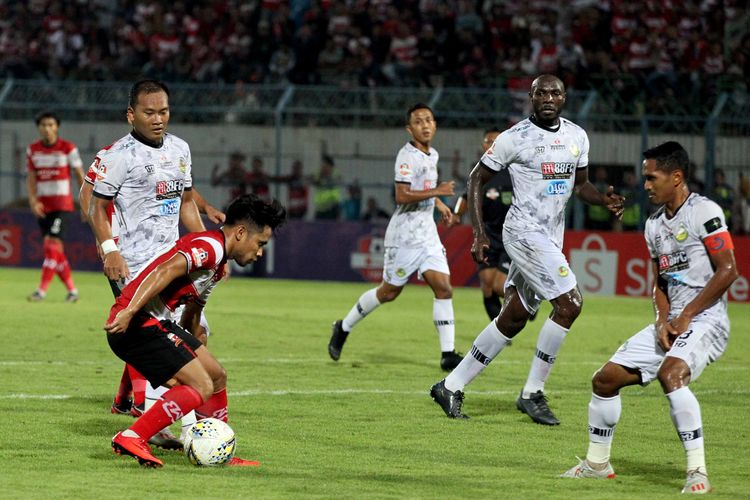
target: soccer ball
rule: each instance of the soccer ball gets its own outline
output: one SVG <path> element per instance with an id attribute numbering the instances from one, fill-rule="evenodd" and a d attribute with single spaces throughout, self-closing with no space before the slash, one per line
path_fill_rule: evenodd
<path id="1" fill-rule="evenodd" d="M 207 418 L 197 422 L 188 430 L 184 444 L 184 450 L 187 457 L 193 465 L 204 466 L 217 466 L 225 464 L 233 458 L 236 446 L 235 433 L 228 424 L 215 418 Z"/>

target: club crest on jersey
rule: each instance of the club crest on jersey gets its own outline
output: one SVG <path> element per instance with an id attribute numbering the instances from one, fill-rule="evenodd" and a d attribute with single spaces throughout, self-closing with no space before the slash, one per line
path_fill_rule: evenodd
<path id="1" fill-rule="evenodd" d="M 567 266 L 560 266 L 558 269 L 558 274 L 562 277 L 567 277 L 569 273 L 569 270 Z"/>
<path id="2" fill-rule="evenodd" d="M 191 254 L 196 267 L 200 267 L 203 263 L 208 257 L 208 253 L 206 250 L 198 248 L 191 248 Z"/>
<path id="3" fill-rule="evenodd" d="M 679 251 L 671 254 L 660 255 L 658 259 L 659 269 L 660 274 L 677 272 L 689 268 L 689 260 L 686 251 Z"/>
<path id="4" fill-rule="evenodd" d="M 395 274 L 399 277 L 402 278 L 405 276 L 406 276 L 406 271 L 402 268 L 398 268 Z"/>
<path id="5" fill-rule="evenodd" d="M 542 176 L 544 180 L 553 179 L 567 179 L 572 176 L 575 169 L 575 164 L 571 162 L 541 162 L 541 168 Z"/>
<path id="6" fill-rule="evenodd" d="M 402 163 L 399 167 L 399 174 L 403 176 L 409 175 L 411 171 L 411 167 L 406 163 Z"/>
<path id="7" fill-rule="evenodd" d="M 681 223 L 678 228 L 676 233 L 674 235 L 675 239 L 679 242 L 683 242 L 687 239 L 688 235 L 688 232 L 686 227 Z"/>
<path id="8" fill-rule="evenodd" d="M 579 156 L 581 152 L 579 147 L 575 144 L 572 144 L 569 148 L 570 153 L 575 157 L 577 157 Z"/>
<path id="9" fill-rule="evenodd" d="M 187 164 L 184 158 L 180 157 L 178 166 L 181 173 L 185 173 L 187 169 Z"/>

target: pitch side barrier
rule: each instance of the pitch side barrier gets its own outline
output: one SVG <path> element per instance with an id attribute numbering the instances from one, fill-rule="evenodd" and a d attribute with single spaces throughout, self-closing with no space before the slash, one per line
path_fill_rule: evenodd
<path id="1" fill-rule="evenodd" d="M 252 267 L 235 269 L 235 275 L 245 274 L 259 277 L 294 279 L 380 282 L 383 262 L 383 237 L 386 226 L 360 222 L 329 222 L 289 221 L 275 236 L 261 261 Z M 603 295 L 650 296 L 654 279 L 645 242 L 640 232 L 622 232 L 566 231 L 564 250 L 584 295 Z M 43 259 L 42 240 L 34 217 L 28 210 L 11 209 L 0 212 L 0 266 L 39 268 Z M 469 226 L 462 225 L 449 228 L 439 227 L 451 269 L 451 281 L 454 286 L 478 286 L 478 280 L 470 252 L 472 234 Z M 76 215 L 72 215 L 66 230 L 65 246 L 72 270 L 101 271 L 91 230 Z M 734 236 L 735 254 L 741 277 L 729 289 L 729 300 L 750 303 L 750 236 Z"/>

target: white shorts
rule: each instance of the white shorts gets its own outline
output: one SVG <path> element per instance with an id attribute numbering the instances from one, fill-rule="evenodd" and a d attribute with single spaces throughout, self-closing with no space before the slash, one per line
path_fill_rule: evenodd
<path id="1" fill-rule="evenodd" d="M 560 249 L 546 237 L 538 233 L 528 233 L 522 238 L 509 243 L 505 243 L 505 249 L 512 260 L 504 287 L 515 286 L 525 308 L 532 313 L 537 312 L 542 300 L 552 300 L 574 289 L 577 285 L 577 280 L 565 256 Z"/>
<path id="2" fill-rule="evenodd" d="M 385 252 L 383 272 L 383 281 L 395 286 L 402 286 L 406 284 L 413 273 L 418 271 L 420 280 L 424 272 L 431 270 L 450 275 L 445 248 L 441 245 L 420 248 L 386 247 Z"/>
<path id="3" fill-rule="evenodd" d="M 717 360 L 724 352 L 728 343 L 729 333 L 728 322 L 717 321 L 715 317 L 704 317 L 691 322 L 688 330 L 675 340 L 671 349 L 667 353 L 660 347 L 657 341 L 657 334 L 655 326 L 651 324 L 627 340 L 615 353 L 611 358 L 610 362 L 640 371 L 641 385 L 646 385 L 657 378 L 658 371 L 665 357 L 669 356 L 681 359 L 689 366 L 691 381 L 695 381 L 700 375 L 707 365 Z"/>

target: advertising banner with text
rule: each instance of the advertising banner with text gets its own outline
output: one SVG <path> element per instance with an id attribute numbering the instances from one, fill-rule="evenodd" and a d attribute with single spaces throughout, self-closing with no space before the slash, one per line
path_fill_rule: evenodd
<path id="1" fill-rule="evenodd" d="M 378 282 L 382 279 L 384 226 L 358 222 L 321 222 L 291 221 L 278 231 L 261 261 L 245 269 L 236 269 L 236 273 L 268 278 Z M 580 231 L 566 231 L 564 250 L 584 294 L 650 296 L 653 284 L 650 261 L 642 234 Z M 43 260 L 42 239 L 35 219 L 28 210 L 5 210 L 0 212 L 0 266 L 40 267 Z M 468 225 L 450 227 L 438 226 L 451 270 L 451 281 L 454 286 L 477 286 L 476 266 L 471 257 L 472 231 Z M 73 270 L 101 271 L 91 230 L 72 213 L 66 230 L 65 249 Z M 750 237 L 734 237 L 736 261 L 741 275 L 728 292 L 731 301 L 750 302 Z M 414 275 L 411 282 L 418 282 Z"/>

